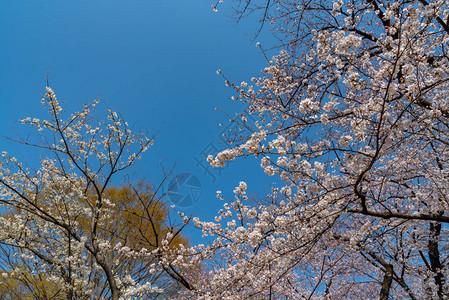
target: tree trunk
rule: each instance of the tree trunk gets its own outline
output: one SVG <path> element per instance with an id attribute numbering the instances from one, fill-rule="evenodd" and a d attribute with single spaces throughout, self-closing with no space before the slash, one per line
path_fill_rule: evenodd
<path id="1" fill-rule="evenodd" d="M 382 282 L 380 294 L 380 300 L 388 300 L 391 286 L 392 285 L 393 277 L 393 266 L 390 264 L 389 264 L 384 267 L 386 268 L 384 278 Z"/>
<path id="2" fill-rule="evenodd" d="M 437 291 L 439 299 L 444 299 L 444 289 L 445 279 L 442 273 L 442 267 L 440 259 L 439 247 L 438 247 L 440 232 L 441 234 L 441 223 L 430 223 L 430 231 L 428 247 L 428 252 L 431 269 L 434 274 L 434 280 L 437 287 L 439 291 Z"/>

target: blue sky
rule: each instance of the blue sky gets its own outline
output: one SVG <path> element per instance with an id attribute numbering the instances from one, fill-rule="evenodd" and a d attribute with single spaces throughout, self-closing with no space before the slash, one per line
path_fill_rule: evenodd
<path id="1" fill-rule="evenodd" d="M 55 0 L 23 1 L 17 0 L 0 2 L 0 123 L 0 135 L 13 136 L 13 128 L 21 128 L 15 120 L 29 116 L 43 117 L 46 113 L 41 108 L 40 100 L 44 92 L 47 76 L 59 99 L 65 101 L 64 107 L 67 111 L 78 110 L 82 104 L 99 97 L 113 110 L 118 111 L 137 129 L 147 130 L 151 134 L 159 131 L 155 145 L 134 168 L 137 175 L 155 183 L 161 179 L 160 162 L 168 169 L 176 164 L 175 173 L 191 172 L 202 184 L 202 195 L 197 204 L 183 211 L 208 219 L 212 218 L 223 203 L 215 197 L 215 190 L 222 190 L 224 194 L 232 197 L 232 191 L 241 179 L 247 181 L 251 193 L 263 196 L 268 189 L 270 179 L 265 176 L 257 161 L 243 160 L 233 163 L 218 176 L 215 170 L 215 180 L 196 165 L 195 159 L 206 159 L 200 153 L 211 143 L 218 147 L 220 128 L 219 123 L 228 124 L 226 116 L 214 108 L 218 107 L 231 114 L 242 110 L 242 104 L 227 99 L 234 94 L 232 89 L 225 87 L 223 79 L 215 73 L 220 68 L 230 80 L 237 82 L 249 79 L 265 67 L 265 60 L 251 38 L 257 27 L 256 23 L 244 20 L 238 24 L 233 23 L 228 16 L 231 11 L 223 5 L 218 13 L 212 12 L 210 0 L 179 0 L 161 1 L 139 0 L 81 0 L 73 1 Z M 24 149 L 1 138 L 1 148 L 29 163 L 38 161 L 40 153 L 35 149 Z M 265 42 L 261 36 L 258 41 Z"/>

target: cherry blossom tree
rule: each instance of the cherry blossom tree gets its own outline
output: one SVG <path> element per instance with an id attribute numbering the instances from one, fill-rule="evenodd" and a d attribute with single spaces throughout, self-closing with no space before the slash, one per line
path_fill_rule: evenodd
<path id="1" fill-rule="evenodd" d="M 252 1 L 237 1 L 237 17 L 259 13 L 261 28 L 270 26 L 280 42 L 277 53 L 259 76 L 251 79 L 252 83 L 234 84 L 218 71 L 237 94 L 233 99 L 246 102 L 246 110 L 233 119 L 243 130 L 229 136 L 233 147 L 207 159 L 214 167 L 222 167 L 229 161 L 248 156 L 258 158 L 264 171 L 276 183 L 267 199 L 257 202 L 248 200 L 246 184 L 242 181 L 213 222 L 193 220 L 194 225 L 202 229 L 204 235 L 214 237 L 212 244 L 196 246 L 182 253 L 189 259 L 179 262 L 179 266 L 202 261 L 206 276 L 202 279 L 191 275 L 191 290 L 185 295 L 197 299 L 448 299 L 449 255 L 448 233 L 449 213 L 449 113 L 448 86 L 449 64 L 447 52 L 449 37 L 449 5 L 447 1 L 406 0 L 396 1 L 368 0 L 337 1 L 303 0 Z M 258 121 L 249 122 L 248 114 Z M 217 196 L 226 200 L 225 193 Z M 220 1 L 212 7 L 219 8 Z"/>
<path id="2" fill-rule="evenodd" d="M 112 299 L 159 292 L 150 281 L 140 281 L 129 273 L 119 273 L 110 257 L 142 258 L 151 256 L 155 261 L 148 272 L 165 272 L 185 288 L 179 297 L 185 299 L 447 299 L 449 270 L 448 223 L 449 153 L 448 149 L 449 103 L 447 99 L 449 65 L 446 50 L 449 39 L 449 4 L 444 1 L 409 0 L 393 1 L 367 0 L 338 1 L 300 0 L 236 1 L 237 18 L 256 13 L 260 16 L 260 30 L 270 26 L 280 42 L 275 55 L 264 70 L 249 83 L 234 84 L 219 72 L 236 92 L 234 99 L 246 102 L 246 109 L 233 119 L 243 129 L 228 136 L 233 147 L 208 158 L 212 166 L 221 167 L 230 161 L 249 156 L 260 160 L 260 166 L 275 184 L 266 199 L 249 200 L 247 184 L 242 180 L 232 196 L 217 191 L 217 197 L 226 202 L 213 221 L 203 221 L 180 214 L 184 222 L 198 227 L 212 242 L 203 245 L 171 247 L 183 226 L 162 231 L 160 239 L 134 244 L 115 243 L 100 233 L 115 203 L 104 195 L 113 175 L 129 167 L 151 143 L 151 139 L 131 133 L 126 123 L 115 113 L 109 112 L 109 123 L 92 126 L 90 114 L 96 102 L 63 121 L 61 109 L 52 90 L 48 89 L 44 103 L 49 109 L 52 120 L 26 119 L 22 121 L 56 134 L 36 145 L 53 153 L 52 158 L 43 160 L 39 170 L 34 174 L 7 153 L 2 156 L 0 180 L 2 204 L 21 212 L 1 220 L 0 238 L 3 243 L 26 250 L 22 259 L 50 260 L 41 266 L 48 276 L 44 281 L 60 284 L 74 297 L 92 297 L 95 286 L 89 286 L 89 260 L 102 276 Z M 80 216 L 87 216 L 91 224 L 89 228 L 79 226 Z"/>
<path id="3" fill-rule="evenodd" d="M 117 175 L 131 167 L 154 141 L 143 134 L 134 134 L 127 123 L 115 112 L 107 109 L 107 122 L 94 120 L 98 100 L 84 106 L 81 111 L 71 114 L 64 112 L 51 88 L 47 87 L 42 103 L 48 110 L 51 119 L 26 118 L 20 121 L 38 129 L 40 133 L 39 140 L 17 138 L 17 142 L 42 149 L 43 154 L 37 171 L 27 166 L 6 152 L 1 153 L 0 170 L 0 200 L 2 207 L 0 222 L 1 267 L 0 284 L 8 295 L 37 299 L 126 299 L 167 297 L 177 289 L 180 283 L 171 279 L 172 275 L 159 266 L 161 248 L 161 242 L 167 250 L 189 244 L 180 234 L 181 229 L 168 221 L 169 210 L 158 193 L 159 189 L 142 183 L 130 184 L 118 188 L 111 185 L 117 183 Z M 138 248 L 139 252 L 131 251 Z"/>

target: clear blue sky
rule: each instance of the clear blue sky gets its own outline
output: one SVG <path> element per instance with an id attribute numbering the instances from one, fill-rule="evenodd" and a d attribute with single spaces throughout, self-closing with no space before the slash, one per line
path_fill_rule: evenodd
<path id="1" fill-rule="evenodd" d="M 241 109 L 242 105 L 227 99 L 233 95 L 233 90 L 224 86 L 223 79 L 215 73 L 219 68 L 234 82 L 247 81 L 267 65 L 251 37 L 257 26 L 254 22 L 244 21 L 236 25 L 226 16 L 231 11 L 222 6 L 219 13 L 214 13 L 210 6 L 215 0 L 172 0 L 162 1 L 140 0 L 78 0 L 74 1 L 58 0 L 13 0 L 0 2 L 0 125 L 0 134 L 12 136 L 12 128 L 21 128 L 16 119 L 44 115 L 40 102 L 48 73 L 51 85 L 59 99 L 65 101 L 66 110 L 78 110 L 82 104 L 99 97 L 113 110 L 118 111 L 137 129 L 147 130 L 151 133 L 159 132 L 155 145 L 136 166 L 137 175 L 157 183 L 162 175 L 159 166 L 160 161 L 168 168 L 175 164 L 177 173 L 190 172 L 200 180 L 203 188 L 202 195 L 197 204 L 185 211 L 207 219 L 211 218 L 223 203 L 215 197 L 215 190 L 222 190 L 224 194 L 232 197 L 232 191 L 241 179 L 247 181 L 251 192 L 262 197 L 268 189 L 269 181 L 256 161 L 242 160 L 233 164 L 214 180 L 196 165 L 194 158 L 205 159 L 200 153 L 210 143 L 218 145 L 220 130 L 219 123 L 227 123 L 226 117 L 214 108 L 218 107 L 231 114 Z M 1 151 L 5 150 L 28 162 L 38 161 L 40 153 L 35 149 L 23 149 L 0 138 Z"/>

